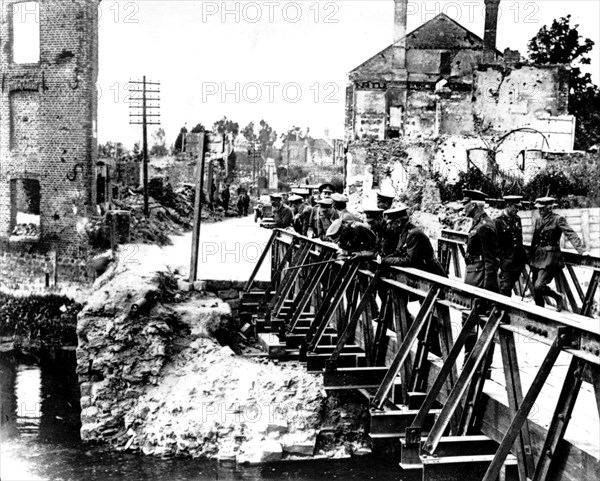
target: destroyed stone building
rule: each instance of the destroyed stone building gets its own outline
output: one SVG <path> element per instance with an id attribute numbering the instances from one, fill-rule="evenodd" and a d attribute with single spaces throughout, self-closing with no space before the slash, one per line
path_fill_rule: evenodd
<path id="1" fill-rule="evenodd" d="M 574 144 L 575 118 L 568 114 L 568 102 L 570 67 L 566 65 L 535 65 L 526 62 L 518 52 L 507 49 L 502 53 L 495 47 L 500 0 L 485 0 L 485 31 L 482 39 L 442 12 L 413 31 L 407 33 L 408 0 L 395 0 L 394 43 L 349 72 L 346 96 L 345 139 L 349 146 L 348 183 L 364 175 L 375 161 L 373 185 L 378 186 L 384 179 L 381 172 L 390 178 L 397 191 L 407 186 L 416 166 L 426 172 L 437 171 L 450 181 L 457 180 L 458 173 L 474 165 L 486 174 L 496 175 L 499 171 L 508 178 L 530 179 L 546 165 L 541 152 L 571 152 Z M 400 141 L 401 155 L 389 158 L 379 144 L 393 139 Z"/>
<path id="2" fill-rule="evenodd" d="M 96 203 L 94 172 L 97 152 L 96 144 L 98 51 L 98 0 L 74 0 L 67 2 L 59 0 L 25 1 L 5 0 L 2 4 L 0 32 L 0 67 L 2 78 L 0 109 L 0 238 L 5 246 L 18 250 L 23 247 L 42 251 L 53 250 L 62 255 L 77 255 L 79 250 L 78 229 L 93 211 Z"/>
<path id="3" fill-rule="evenodd" d="M 350 72 L 346 101 L 346 140 L 351 141 L 369 138 L 384 139 L 397 137 L 426 138 L 434 136 L 503 133 L 524 126 L 537 127 L 538 120 L 567 114 L 569 67 L 562 65 L 539 66 L 522 63 L 518 53 L 508 50 L 503 54 L 495 48 L 499 0 L 485 0 L 485 31 L 483 39 L 442 13 L 411 32 L 406 32 L 408 1 L 395 0 L 394 43 Z"/>

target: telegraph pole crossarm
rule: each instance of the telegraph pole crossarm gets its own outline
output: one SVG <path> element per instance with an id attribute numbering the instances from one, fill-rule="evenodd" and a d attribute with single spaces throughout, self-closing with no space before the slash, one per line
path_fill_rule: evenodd
<path id="1" fill-rule="evenodd" d="M 129 108 L 133 110 L 129 115 L 131 125 L 142 125 L 143 129 L 143 146 L 142 150 L 143 162 L 143 181 L 144 203 L 144 213 L 145 217 L 149 217 L 148 179 L 148 153 L 147 130 L 147 125 L 160 125 L 160 121 L 147 120 L 150 118 L 160 118 L 160 113 L 154 114 L 148 113 L 148 109 L 159 109 L 161 106 L 148 104 L 148 103 L 159 101 L 161 97 L 153 97 L 147 94 L 160 94 L 160 88 L 156 89 L 149 89 L 148 86 L 156 86 L 160 87 L 160 82 L 149 82 L 144 75 L 142 81 L 136 81 L 130 80 L 128 84 L 137 85 L 141 85 L 141 89 L 132 88 L 128 89 L 131 94 L 141 94 L 141 98 L 132 96 Z M 139 113 L 133 109 L 142 109 Z"/>

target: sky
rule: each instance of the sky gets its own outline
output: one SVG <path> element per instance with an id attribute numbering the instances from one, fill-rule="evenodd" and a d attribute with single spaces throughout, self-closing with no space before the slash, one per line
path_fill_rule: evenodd
<path id="1" fill-rule="evenodd" d="M 309 129 L 313 137 L 322 137 L 327 129 L 331 138 L 343 138 L 345 93 L 348 72 L 392 43 L 394 0 L 215 1 L 144 0 L 128 1 L 103 0 L 100 5 L 98 93 L 99 97 L 98 142 L 119 141 L 130 147 L 143 136 L 141 126 L 129 124 L 128 80 L 141 80 L 145 74 L 147 80 L 160 83 L 160 127 L 165 128 L 167 145 L 173 144 L 181 127 L 187 125 L 188 130 L 200 122 L 208 127 L 224 116 L 239 123 L 241 128 L 253 120 L 256 126 L 263 118 L 280 134 L 295 126 Z M 542 26 L 551 24 L 553 19 L 572 14 L 571 25 L 579 24 L 579 34 L 596 42 L 591 55 L 592 63 L 583 70 L 591 72 L 595 83 L 599 84 L 600 46 L 600 3 L 596 0 L 502 0 L 498 26 L 497 47 L 502 51 L 507 47 L 526 55 L 528 42 Z M 440 13 L 446 14 L 479 36 L 483 37 L 484 19 L 483 1 L 428 1 L 408 1 L 408 31 L 413 30 Z M 149 133 L 154 132 L 159 126 L 149 126 Z"/>

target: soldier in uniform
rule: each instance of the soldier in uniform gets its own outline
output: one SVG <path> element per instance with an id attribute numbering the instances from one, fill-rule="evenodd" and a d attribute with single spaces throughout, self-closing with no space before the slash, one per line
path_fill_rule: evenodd
<path id="1" fill-rule="evenodd" d="M 288 199 L 294 215 L 292 225 L 295 231 L 300 234 L 306 236 L 308 229 L 308 225 L 311 208 L 305 203 L 300 195 L 292 194 Z"/>
<path id="2" fill-rule="evenodd" d="M 287 206 L 282 203 L 282 196 L 279 194 L 271 194 L 270 198 L 273 209 L 273 223 L 266 224 L 261 226 L 271 229 L 275 228 L 279 228 L 284 229 L 292 225 L 293 217 L 293 213 L 291 209 Z"/>
<path id="3" fill-rule="evenodd" d="M 309 220 L 309 227 L 312 232 L 312 237 L 315 238 L 319 237 L 318 227 L 318 223 L 320 207 L 318 199 L 312 209 Z M 329 183 L 325 183 L 318 187 L 319 193 L 319 200 L 327 199 L 331 197 L 335 190 L 334 185 Z"/>
<path id="4" fill-rule="evenodd" d="M 333 208 L 333 202 L 330 197 L 322 199 L 317 202 L 318 206 L 317 215 L 317 235 L 315 236 L 324 241 L 326 233 L 333 221 L 337 219 L 337 214 Z"/>
<path id="5" fill-rule="evenodd" d="M 462 200 L 465 216 L 473 219 L 473 223 L 469 233 L 466 252 L 466 272 L 465 283 L 471 285 L 489 290 L 493 292 L 499 292 L 498 281 L 498 269 L 499 261 L 497 235 L 495 225 L 484 209 L 486 194 L 476 190 L 464 190 Z"/>
<path id="6" fill-rule="evenodd" d="M 477 190 L 463 190 L 463 202 L 465 216 L 473 219 L 473 223 L 469 233 L 466 252 L 466 270 L 465 283 L 495 292 L 499 292 L 498 281 L 498 269 L 499 265 L 497 237 L 495 224 L 485 212 L 484 207 L 487 195 Z M 477 331 L 474 327 L 465 342 L 465 360 L 468 358 L 477 340 Z M 474 306 L 478 313 L 484 313 L 488 307 L 486 302 L 480 302 Z M 463 314 L 463 325 L 467 318 Z M 489 353 L 491 363 L 492 350 Z"/>
<path id="7" fill-rule="evenodd" d="M 556 300 L 558 312 L 564 309 L 564 299 L 562 294 L 554 291 L 549 287 L 550 282 L 554 279 L 564 265 L 562 254 L 560 248 L 560 240 L 563 233 L 581 256 L 590 254 L 584 247 L 580 238 L 568 224 L 564 217 L 554 213 L 552 210 L 555 199 L 551 197 L 537 198 L 535 205 L 539 210 L 540 217 L 535 222 L 529 260 L 532 272 L 532 281 L 534 285 L 534 299 L 536 304 L 543 307 L 545 303 L 544 296 L 551 297 Z"/>
<path id="8" fill-rule="evenodd" d="M 410 222 L 406 205 L 387 210 L 383 214 L 387 224 L 388 235 L 385 242 L 383 256 L 381 262 L 382 266 L 413 267 L 434 274 L 447 277 L 443 268 L 436 258 L 430 240 L 423 231 Z M 439 341 L 438 326 L 437 321 L 431 323 L 431 342 L 430 346 L 431 352 L 439 356 L 441 352 Z M 379 290 L 381 299 L 385 299 L 385 288 Z"/>
<path id="9" fill-rule="evenodd" d="M 423 231 L 410 222 L 406 205 L 384 211 L 383 215 L 387 223 L 387 228 L 390 234 L 386 240 L 383 250 L 382 265 L 387 266 L 411 267 L 423 270 L 437 275 L 446 276 L 445 271 L 435 257 L 433 248 L 429 239 Z"/>
<path id="10" fill-rule="evenodd" d="M 341 219 L 335 219 L 326 232 L 326 237 L 337 243 L 342 250 L 349 254 L 353 254 L 352 258 L 368 258 L 363 254 L 373 248 L 376 239 L 375 235 L 367 225 L 358 221 L 345 221 Z"/>
<path id="11" fill-rule="evenodd" d="M 498 241 L 500 264 L 500 270 L 498 279 L 499 291 L 502 294 L 510 297 L 514 286 L 523 270 L 527 260 L 527 255 L 523 243 L 522 227 L 521 220 L 517 213 L 521 204 L 522 196 L 503 196 L 506 203 L 505 209 L 502 213 L 495 221 L 495 225 L 497 233 Z"/>
<path id="12" fill-rule="evenodd" d="M 385 192 L 381 191 L 377 193 L 377 207 L 384 211 L 390 209 L 391 209 L 395 196 L 395 194 L 391 192 Z"/>
<path id="13" fill-rule="evenodd" d="M 333 203 L 334 210 L 336 211 L 338 218 L 348 222 L 359 221 L 358 217 L 351 213 L 347 208 L 348 197 L 342 194 L 337 193 L 333 193 L 331 196 Z"/>
<path id="14" fill-rule="evenodd" d="M 363 212 L 365 216 L 365 222 L 376 236 L 376 245 L 371 249 L 374 253 L 374 257 L 382 252 L 383 243 L 387 233 L 386 225 L 383 216 L 384 209 L 376 208 L 365 208 Z"/>

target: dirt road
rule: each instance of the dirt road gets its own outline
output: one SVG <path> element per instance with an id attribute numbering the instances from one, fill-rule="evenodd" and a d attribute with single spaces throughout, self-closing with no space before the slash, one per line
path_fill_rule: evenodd
<path id="1" fill-rule="evenodd" d="M 223 280 L 248 280 L 272 232 L 259 227 L 252 216 L 241 218 L 229 218 L 221 222 L 201 225 L 198 267 L 198 279 Z M 182 273 L 189 273 L 191 254 L 192 236 L 191 232 L 181 236 L 172 236 L 173 245 L 163 247 L 163 251 L 167 258 L 169 266 L 177 269 Z M 270 280 L 270 258 L 268 257 L 258 275 L 256 280 Z"/>

